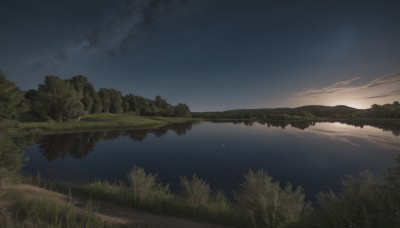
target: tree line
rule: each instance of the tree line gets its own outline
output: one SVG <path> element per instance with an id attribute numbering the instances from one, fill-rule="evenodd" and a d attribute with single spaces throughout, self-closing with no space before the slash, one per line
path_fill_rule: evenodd
<path id="1" fill-rule="evenodd" d="M 145 116 L 184 117 L 191 117 L 191 111 L 187 104 L 180 103 L 176 105 L 172 105 L 160 96 L 156 96 L 154 100 L 131 94 L 124 95 L 118 90 L 110 88 L 101 88 L 97 91 L 84 75 L 79 75 L 71 77 L 70 79 L 64 80 L 56 76 L 46 76 L 43 83 L 38 86 L 38 89 L 31 89 L 27 91 L 22 91 L 16 86 L 14 82 L 7 80 L 6 75 L 0 71 L 0 118 L 17 119 L 22 116 L 26 115 L 49 120 L 61 122 L 73 119 L 78 121 L 84 114 L 105 113 L 128 113 Z"/>
<path id="2" fill-rule="evenodd" d="M 297 119 L 301 120 L 305 119 L 326 118 L 377 118 L 400 119 L 400 105 L 398 101 L 396 101 L 391 104 L 386 104 L 382 105 L 374 104 L 369 109 L 358 109 L 342 105 L 334 106 L 311 105 L 294 108 L 285 108 L 263 109 L 246 109 L 232 110 L 220 112 L 200 112 L 192 113 L 192 116 L 197 118 L 214 119 L 247 119 L 270 120 L 292 120 Z"/>

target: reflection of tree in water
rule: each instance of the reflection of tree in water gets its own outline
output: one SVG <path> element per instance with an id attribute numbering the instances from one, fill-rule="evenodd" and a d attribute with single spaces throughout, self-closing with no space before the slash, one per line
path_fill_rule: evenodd
<path id="1" fill-rule="evenodd" d="M 179 124 L 175 124 L 166 126 L 156 129 L 145 129 L 139 130 L 125 131 L 124 135 L 128 136 L 132 140 L 141 142 L 142 141 L 146 138 L 149 133 L 153 133 L 157 138 L 161 137 L 167 134 L 168 131 L 174 131 L 178 136 L 182 136 L 192 129 L 192 127 L 193 123 L 181 123 Z"/>
<path id="2" fill-rule="evenodd" d="M 0 188 L 1 190 L 1 185 L 5 184 L 9 181 L 14 178 L 18 175 L 20 170 L 24 163 L 24 157 L 23 148 L 25 145 L 23 139 L 12 138 L 8 136 L 0 134 Z"/>
<path id="3" fill-rule="evenodd" d="M 153 131 L 154 135 L 158 138 L 162 137 L 162 136 L 166 135 L 169 129 L 165 127 L 161 127 L 163 128 L 155 129 Z"/>
<path id="4" fill-rule="evenodd" d="M 75 158 L 81 159 L 85 157 L 89 152 L 93 150 L 97 142 L 104 137 L 104 132 L 87 132 L 83 133 L 65 134 L 60 134 L 44 135 L 38 143 L 40 144 L 39 147 L 42 154 L 49 160 L 54 160 L 60 158 L 64 158 L 69 155 L 73 156 Z"/>
<path id="5" fill-rule="evenodd" d="M 171 130 L 175 132 L 178 136 L 182 136 L 186 134 L 186 133 L 192 129 L 192 125 L 194 124 L 181 123 L 179 124 L 170 125 L 166 128 L 169 130 Z"/>
<path id="6" fill-rule="evenodd" d="M 103 137 L 100 139 L 105 140 L 112 140 L 117 138 L 124 133 L 122 132 L 124 131 L 106 131 L 108 132 L 103 132 Z"/>
<path id="7" fill-rule="evenodd" d="M 341 121 L 341 123 L 353 126 L 362 128 L 365 126 L 370 126 L 378 128 L 383 130 L 384 131 L 391 131 L 393 135 L 397 137 L 400 136 L 400 124 L 384 123 L 365 122 L 361 121 Z"/>
<path id="8" fill-rule="evenodd" d="M 214 120 L 210 122 L 217 123 L 224 123 L 243 124 L 246 126 L 251 126 L 256 123 L 270 127 L 278 127 L 284 129 L 289 125 L 294 128 L 297 128 L 303 130 L 307 129 L 311 126 L 315 126 L 316 123 L 322 123 L 326 122 L 333 123 L 337 122 L 348 125 L 356 127 L 372 126 L 383 130 L 384 131 L 391 131 L 396 137 L 400 136 L 400 124 L 376 122 L 368 120 L 356 119 L 357 120 L 325 121 L 310 121 L 306 120 L 286 121 L 282 120 L 282 121 L 275 120 L 271 121 L 265 120 L 257 120 L 259 121 L 253 120 Z"/>
<path id="9" fill-rule="evenodd" d="M 150 132 L 152 133 L 158 138 L 166 134 L 170 130 L 174 131 L 177 135 L 181 136 L 191 129 L 192 123 L 188 124 L 176 124 L 167 126 L 157 129 L 144 129 L 125 131 L 92 132 L 65 134 L 51 134 L 42 136 L 38 141 L 39 147 L 42 154 L 49 160 L 54 160 L 71 156 L 78 159 L 81 159 L 87 156 L 95 147 L 96 143 L 102 140 L 112 140 L 122 136 L 126 136 L 132 140 L 140 142 L 144 140 Z"/>
<path id="10" fill-rule="evenodd" d="M 305 130 L 305 129 L 310 127 L 311 126 L 315 126 L 315 122 L 311 121 L 293 121 L 289 123 L 291 124 L 290 125 L 295 128 L 302 129 L 300 130 Z"/>
<path id="11" fill-rule="evenodd" d="M 247 120 L 243 121 L 244 125 L 247 126 L 253 126 L 255 122 L 256 121 L 250 120 Z"/>
<path id="12" fill-rule="evenodd" d="M 283 121 L 258 121 L 257 123 L 264 125 L 266 125 L 270 128 L 271 127 L 279 127 L 283 129 L 285 129 L 290 123 L 291 122 Z"/>
<path id="13" fill-rule="evenodd" d="M 127 136 L 131 139 L 131 140 L 141 142 L 146 138 L 150 130 L 142 129 L 138 130 L 127 131 L 123 134 Z"/>

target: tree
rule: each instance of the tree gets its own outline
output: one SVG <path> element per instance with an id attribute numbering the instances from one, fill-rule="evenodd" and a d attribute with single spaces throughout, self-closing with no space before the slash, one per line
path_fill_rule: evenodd
<path id="1" fill-rule="evenodd" d="M 136 96 L 132 94 L 129 94 L 123 97 L 123 108 L 124 112 L 132 111 L 136 113 L 136 114 L 140 114 L 140 110 L 138 102 L 138 96 Z"/>
<path id="2" fill-rule="evenodd" d="M 80 101 L 79 96 L 71 84 L 63 80 L 56 76 L 46 76 L 43 84 L 39 85 L 38 92 L 34 102 L 34 110 L 38 113 L 43 117 L 49 117 L 54 120 L 61 122 L 72 118 L 76 119 L 80 117 L 83 113 L 84 106 Z"/>
<path id="3" fill-rule="evenodd" d="M 191 115 L 191 113 L 189 107 L 185 104 L 180 103 L 174 107 L 174 113 L 176 117 L 190 117 Z"/>
<path id="4" fill-rule="evenodd" d="M 109 112 L 110 107 L 111 103 L 111 96 L 108 89 L 104 88 L 101 88 L 98 93 L 98 95 L 100 99 L 102 106 L 103 113 L 104 112 Z"/>
<path id="5" fill-rule="evenodd" d="M 93 104 L 92 106 L 91 113 L 97 113 L 102 111 L 103 109 L 102 101 L 101 100 L 98 94 L 96 94 L 93 99 Z"/>
<path id="6" fill-rule="evenodd" d="M 120 91 L 113 89 L 101 88 L 98 94 L 100 98 L 103 108 L 103 112 L 120 113 L 123 111 L 122 102 L 122 96 Z"/>
<path id="7" fill-rule="evenodd" d="M 23 111 L 23 101 L 24 95 L 19 89 L 13 82 L 6 79 L 5 74 L 0 71 L 0 118 L 15 118 L 17 117 L 19 113 Z"/>
<path id="8" fill-rule="evenodd" d="M 162 99 L 161 96 L 157 95 L 154 100 L 154 102 L 157 108 L 160 109 L 161 109 L 163 104 L 163 103 L 166 101 Z"/>
<path id="9" fill-rule="evenodd" d="M 110 94 L 110 112 L 115 113 L 121 113 L 123 112 L 122 103 L 122 96 L 120 91 L 113 89 L 111 89 L 109 90 Z"/>
<path id="10" fill-rule="evenodd" d="M 77 75 L 68 80 L 67 80 L 73 87 L 77 93 L 80 100 L 83 103 L 85 112 L 94 113 L 93 106 L 95 102 L 96 96 L 97 96 L 96 91 L 93 86 L 87 79 L 84 75 Z M 96 111 L 97 111 L 98 107 L 95 107 Z"/>
<path id="11" fill-rule="evenodd" d="M 87 78 L 85 76 L 81 75 L 78 75 L 71 78 L 72 79 L 67 80 L 73 87 L 78 94 L 79 99 L 82 99 L 84 96 L 84 88 L 88 82 Z"/>

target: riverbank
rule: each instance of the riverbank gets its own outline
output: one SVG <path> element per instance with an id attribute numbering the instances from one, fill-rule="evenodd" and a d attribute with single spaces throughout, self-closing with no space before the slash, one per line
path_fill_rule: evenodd
<path id="1" fill-rule="evenodd" d="M 146 129 L 157 128 L 172 124 L 186 123 L 200 121 L 199 119 L 191 118 L 161 117 L 156 117 L 140 116 L 128 114 L 97 113 L 99 114 L 88 115 L 83 117 L 78 121 L 56 122 L 52 121 L 32 122 L 7 122 L 1 127 L 11 133 L 21 134 L 28 133 L 49 133 L 72 132 L 107 130 L 136 129 Z"/>

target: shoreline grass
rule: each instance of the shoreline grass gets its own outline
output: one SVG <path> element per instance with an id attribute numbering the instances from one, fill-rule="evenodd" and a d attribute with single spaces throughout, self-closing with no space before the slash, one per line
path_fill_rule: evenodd
<path id="1" fill-rule="evenodd" d="M 400 212 L 400 199 L 398 193 L 400 186 L 400 155 L 395 166 L 387 171 L 379 174 L 373 174 L 369 172 L 361 172 L 358 177 L 347 176 L 343 179 L 341 192 L 335 193 L 331 191 L 319 193 L 315 207 L 305 200 L 302 187 L 293 188 L 289 183 L 283 188 L 278 182 L 274 182 L 265 170 L 250 171 L 244 177 L 243 182 L 239 184 L 239 191 L 234 191 L 234 200 L 229 200 L 223 192 L 212 192 L 209 188 L 208 183 L 196 176 L 191 179 L 181 177 L 182 194 L 172 193 L 167 186 L 160 184 L 156 174 L 147 173 L 141 168 L 134 167 L 128 175 L 130 186 L 120 182 L 94 181 L 81 186 L 67 186 L 44 180 L 40 176 L 23 178 L 23 182 L 68 194 L 73 194 L 92 199 L 111 202 L 156 214 L 193 219 L 200 221 L 238 227 L 350 227 L 397 227 L 400 223 L 398 216 Z"/>
<path id="2" fill-rule="evenodd" d="M 22 192 L 18 190 L 9 190 L 9 192 L 1 198 L 10 202 L 10 206 L 5 206 L 1 208 L 0 217 L 0 227 L 78 227 L 97 227 L 102 228 L 121 227 L 120 225 L 109 222 L 102 219 L 95 214 L 96 209 L 89 201 L 85 203 L 83 212 L 79 213 L 73 209 L 73 205 L 69 203 L 64 205 L 62 205 L 50 199 L 44 198 L 32 198 L 27 196 Z"/>

